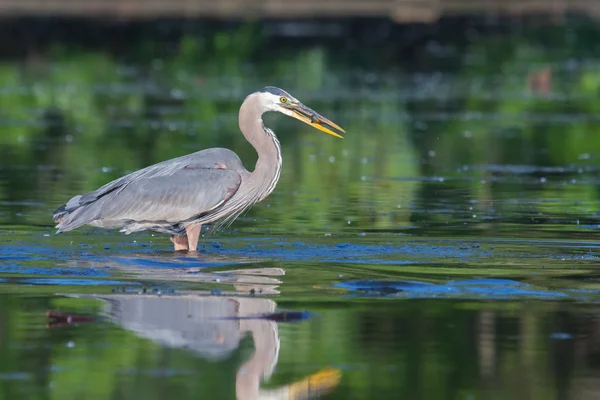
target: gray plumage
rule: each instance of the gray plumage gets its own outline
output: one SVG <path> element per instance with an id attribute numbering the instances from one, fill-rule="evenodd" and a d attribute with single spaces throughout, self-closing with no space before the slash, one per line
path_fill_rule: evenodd
<path id="1" fill-rule="evenodd" d="M 212 148 L 162 162 L 132 173 L 109 183 L 92 192 L 76 196 L 55 211 L 54 221 L 58 223 L 59 232 L 69 231 L 86 224 L 106 228 L 120 228 L 126 233 L 149 229 L 164 233 L 183 234 L 185 222 L 211 222 L 211 212 L 235 193 L 241 184 L 242 176 L 248 174 L 238 156 L 230 150 L 222 148 Z M 226 164 L 227 169 L 219 168 Z"/>
<path id="2" fill-rule="evenodd" d="M 239 110 L 239 127 L 246 140 L 257 150 L 258 158 L 254 171 L 247 171 L 238 156 L 229 149 L 215 148 L 204 150 L 149 166 L 108 183 L 92 192 L 76 195 L 54 212 L 53 219 L 59 232 L 69 231 L 85 225 L 117 229 L 127 234 L 147 229 L 170 234 L 176 250 L 181 249 L 195 250 L 201 225 L 211 224 L 213 229 L 233 222 L 240 214 L 268 196 L 274 189 L 280 176 L 282 165 L 281 146 L 273 131 L 264 126 L 261 116 L 265 112 L 276 111 L 298 119 L 330 134 L 342 137 L 319 125 L 323 123 L 339 127 L 302 104 L 288 93 L 276 87 L 266 87 L 246 97 Z"/>

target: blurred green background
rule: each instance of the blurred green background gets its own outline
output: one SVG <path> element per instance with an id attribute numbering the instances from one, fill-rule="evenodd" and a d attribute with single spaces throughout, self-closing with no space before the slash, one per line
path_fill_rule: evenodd
<path id="1" fill-rule="evenodd" d="M 275 231 L 339 229 L 380 230 L 459 229 L 466 234 L 503 231 L 501 223 L 545 223 L 550 231 L 594 223 L 597 213 L 596 163 L 600 142 L 597 136 L 600 77 L 597 23 L 575 18 L 560 23 L 520 21 L 481 27 L 459 20 L 422 28 L 373 21 L 360 24 L 339 23 L 339 36 L 319 38 L 319 30 L 304 38 L 274 34 L 277 23 L 251 22 L 228 24 L 187 24 L 185 29 L 172 22 L 162 29 L 171 34 L 157 34 L 162 25 L 146 25 L 112 36 L 107 28 L 98 28 L 94 37 L 108 36 L 102 46 L 58 39 L 30 49 L 17 57 L 5 57 L 0 66 L 0 109 L 3 132 L 0 138 L 0 198 L 8 208 L 0 217 L 2 224 L 50 224 L 49 212 L 75 194 L 95 188 L 130 171 L 203 148 L 221 146 L 235 150 L 251 171 L 257 156 L 245 141 L 237 128 L 237 112 L 244 96 L 266 85 L 280 86 L 344 127 L 348 133 L 341 142 L 281 117 L 268 115 L 267 122 L 278 134 L 283 145 L 284 169 L 276 193 L 248 214 L 254 218 L 268 217 Z M 532 196 L 539 200 L 533 205 L 525 199 Z"/>
<path id="2" fill-rule="evenodd" d="M 111 293 L 119 287 L 158 287 L 206 294 L 233 286 L 212 272 L 237 267 L 278 267 L 286 272 L 272 297 L 283 309 L 315 311 L 323 315 L 298 325 L 279 324 L 279 361 L 265 388 L 284 387 L 330 365 L 342 371 L 342 381 L 331 398 L 488 399 L 594 399 L 598 391 L 598 281 L 595 236 L 599 207 L 598 157 L 600 153 L 600 24 L 590 17 L 520 18 L 494 14 L 456 15 L 424 23 L 405 14 L 389 18 L 350 17 L 224 20 L 167 17 L 148 20 L 54 17 L 6 18 L 0 31 L 0 183 L 0 399 L 99 398 L 234 398 L 236 375 L 257 344 L 246 337 L 227 359 L 217 361 L 146 339 L 111 320 L 47 330 L 43 313 L 52 308 L 101 316 L 104 302 L 66 298 L 55 293 Z M 227 147 L 237 152 L 250 171 L 257 155 L 238 131 L 237 113 L 244 96 L 267 85 L 279 86 L 347 130 L 341 141 L 279 115 L 265 115 L 266 124 L 277 133 L 283 148 L 283 175 L 274 193 L 226 230 L 204 242 L 201 260 L 168 255 L 168 238 L 145 235 L 128 236 L 86 229 L 55 237 L 50 212 L 70 198 L 147 165 L 209 147 Z M 480 296 L 470 301 L 420 293 L 426 300 L 394 288 L 394 282 L 417 281 L 451 286 L 448 282 L 492 277 L 511 281 L 487 281 Z M 373 281 L 373 291 L 343 289 L 335 284 L 354 280 Z M 212 268 L 204 281 L 194 271 Z"/>

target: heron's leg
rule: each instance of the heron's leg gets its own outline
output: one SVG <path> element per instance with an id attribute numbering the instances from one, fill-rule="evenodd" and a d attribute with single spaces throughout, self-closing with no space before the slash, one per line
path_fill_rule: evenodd
<path id="1" fill-rule="evenodd" d="M 171 235 L 170 238 L 171 241 L 174 245 L 174 250 L 177 251 L 188 250 L 188 239 L 186 235 Z"/>
<path id="2" fill-rule="evenodd" d="M 186 227 L 186 231 L 188 243 L 188 250 L 191 251 L 196 251 L 199 238 L 201 230 L 201 224 L 194 224 Z"/>

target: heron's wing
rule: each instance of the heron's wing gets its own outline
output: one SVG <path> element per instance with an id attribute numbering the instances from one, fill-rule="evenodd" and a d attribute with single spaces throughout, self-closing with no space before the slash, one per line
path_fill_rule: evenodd
<path id="1" fill-rule="evenodd" d="M 93 192 L 76 196 L 55 212 L 55 220 L 60 231 L 71 230 L 95 220 L 134 221 L 169 223 L 182 222 L 219 206 L 234 194 L 241 184 L 241 175 L 239 171 L 241 164 L 235 153 L 225 149 L 211 149 L 154 165 L 128 175 L 107 184 Z M 231 165 L 239 170 L 230 169 Z"/>
<path id="2" fill-rule="evenodd" d="M 118 220 L 145 221 L 154 221 L 174 223 L 183 222 L 195 216 L 206 212 L 220 205 L 235 193 L 241 184 L 241 177 L 238 172 L 224 169 L 185 169 L 168 176 L 160 176 L 148 178 L 142 178 L 130 184 L 115 196 L 107 196 L 111 199 L 103 208 L 101 219 Z"/>
<path id="3" fill-rule="evenodd" d="M 122 190 L 130 184 L 140 179 L 153 177 L 168 176 L 185 168 L 196 169 L 211 169 L 220 168 L 224 166 L 228 169 L 237 171 L 244 170 L 243 164 L 237 155 L 232 150 L 221 148 L 211 148 L 158 163 L 139 170 L 124 176 L 108 183 L 94 191 L 84 194 L 75 196 L 64 205 L 57 209 L 54 214 L 64 211 L 70 212 L 77 208 L 93 202 L 106 195 L 114 191 L 118 191 Z"/>

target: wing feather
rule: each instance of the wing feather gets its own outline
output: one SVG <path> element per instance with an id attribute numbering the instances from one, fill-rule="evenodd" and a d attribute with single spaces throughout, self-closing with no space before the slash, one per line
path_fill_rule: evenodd
<path id="1" fill-rule="evenodd" d="M 187 169 L 179 171 L 169 176 L 162 176 L 140 179 L 130 184 L 115 196 L 108 196 L 100 218 L 114 220 L 151 221 L 162 221 L 172 223 L 182 222 L 200 214 L 207 212 L 221 204 L 237 190 L 241 182 L 241 175 L 236 171 L 224 169 Z"/>
<path id="2" fill-rule="evenodd" d="M 224 203 L 240 187 L 243 166 L 236 154 L 226 149 L 209 149 L 153 165 L 113 181 L 92 192 L 76 196 L 55 211 L 54 218 L 59 231 L 68 231 L 97 220 L 104 220 L 130 222 L 147 222 L 176 223 L 185 221 L 199 214 L 205 213 Z"/>

